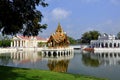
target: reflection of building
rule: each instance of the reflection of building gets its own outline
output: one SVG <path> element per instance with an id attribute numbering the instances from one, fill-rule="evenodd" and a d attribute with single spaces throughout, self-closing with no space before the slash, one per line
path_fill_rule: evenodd
<path id="1" fill-rule="evenodd" d="M 60 24 L 59 23 L 55 33 L 53 33 L 50 37 L 48 41 L 48 47 L 54 47 L 52 48 L 63 47 L 68 47 L 69 43 L 69 41 L 67 37 L 67 35 L 63 30 Z"/>
<path id="2" fill-rule="evenodd" d="M 118 65 L 119 64 L 120 66 L 120 52 L 97 52 L 99 53 L 95 53 L 94 56 L 95 56 L 105 65 Z"/>
<path id="3" fill-rule="evenodd" d="M 84 62 L 86 61 L 86 63 L 88 63 L 92 65 L 97 63 L 96 62 L 99 62 L 97 64 L 99 63 L 99 65 L 120 65 L 120 52 L 96 52 L 96 53 L 85 53 L 83 54 Z M 92 64 L 92 63 L 94 63 Z"/>
<path id="4" fill-rule="evenodd" d="M 14 62 L 23 63 L 31 62 L 35 62 L 40 59 L 42 59 L 42 56 L 38 55 L 40 53 L 38 52 L 34 52 L 30 51 L 26 52 L 21 51 L 19 52 L 15 52 L 11 53 L 11 60 L 12 58 Z"/>
<path id="5" fill-rule="evenodd" d="M 29 36 L 30 37 L 26 36 L 15 36 L 14 35 L 13 40 L 11 43 L 11 47 L 38 47 L 38 42 L 47 42 L 47 40 L 43 38 L 36 36 L 37 37 Z"/>
<path id="6" fill-rule="evenodd" d="M 120 50 L 120 40 L 116 40 L 114 35 L 110 35 L 104 34 L 100 36 L 99 35 L 98 40 L 91 40 L 90 45 L 91 48 L 94 48 L 95 51 L 104 50 L 106 50 L 111 51 L 109 50 L 113 51 L 116 50 Z"/>
<path id="7" fill-rule="evenodd" d="M 9 63 L 9 60 L 13 62 L 15 64 L 23 63 L 21 64 L 25 63 L 30 62 L 34 63 L 41 59 L 42 59 L 41 53 L 39 52 L 34 52 L 30 51 L 26 52 L 21 51 L 19 52 L 4 53 L 1 53 L 0 56 L 0 60 L 1 62 L 1 58 L 3 60 L 4 59 L 6 62 L 8 60 Z M 1 63 L 3 63 L 2 61 Z M 2 58 L 2 57 L 3 57 L 4 58 Z M 7 64 L 6 63 L 6 65 L 7 65 Z"/>

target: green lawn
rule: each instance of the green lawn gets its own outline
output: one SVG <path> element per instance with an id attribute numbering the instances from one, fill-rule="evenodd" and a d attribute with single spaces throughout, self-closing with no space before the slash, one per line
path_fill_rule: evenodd
<path id="1" fill-rule="evenodd" d="M 71 74 L 61 73 L 49 71 L 42 70 L 30 69 L 18 68 L 8 67 L 0 66 L 0 80 L 104 80 L 106 79 L 102 79 L 88 76 L 79 75 L 75 75 Z"/>

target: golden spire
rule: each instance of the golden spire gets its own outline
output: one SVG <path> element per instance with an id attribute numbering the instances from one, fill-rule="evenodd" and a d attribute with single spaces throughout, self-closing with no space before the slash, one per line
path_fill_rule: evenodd
<path id="1" fill-rule="evenodd" d="M 56 32 L 61 32 L 59 33 L 63 32 L 63 30 L 59 22 L 58 24 L 58 28 L 57 26 Z"/>

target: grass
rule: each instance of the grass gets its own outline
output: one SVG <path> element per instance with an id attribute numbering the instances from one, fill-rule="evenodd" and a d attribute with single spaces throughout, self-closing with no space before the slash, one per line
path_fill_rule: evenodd
<path id="1" fill-rule="evenodd" d="M 32 69 L 19 68 L 15 68 L 11 67 L 0 66 L 0 80 L 107 80 L 105 79 L 97 78 L 88 76 L 78 75 L 71 74 L 61 73 L 49 71 L 42 70 Z"/>

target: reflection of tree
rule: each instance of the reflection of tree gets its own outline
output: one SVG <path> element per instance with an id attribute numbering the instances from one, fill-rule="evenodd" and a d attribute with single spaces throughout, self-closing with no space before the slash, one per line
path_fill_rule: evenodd
<path id="1" fill-rule="evenodd" d="M 101 64 L 100 63 L 98 59 L 95 59 L 91 58 L 90 54 L 83 54 L 82 56 L 82 60 L 85 65 L 88 66 L 97 67 Z"/>
<path id="2" fill-rule="evenodd" d="M 68 64 L 69 64 L 69 60 L 62 60 L 58 61 L 54 60 L 49 60 L 48 62 L 48 66 L 51 71 L 62 72 L 67 72 Z"/>
<path id="3" fill-rule="evenodd" d="M 1 65 L 7 65 L 8 64 L 10 59 L 11 59 L 9 54 L 5 53 L 1 54 L 0 55 L 0 61 Z"/>

